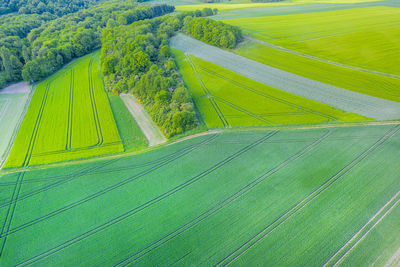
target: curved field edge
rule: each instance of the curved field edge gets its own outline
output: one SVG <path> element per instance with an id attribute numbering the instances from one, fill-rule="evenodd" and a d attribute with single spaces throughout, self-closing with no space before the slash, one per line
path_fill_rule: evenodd
<path id="1" fill-rule="evenodd" d="M 124 151 L 123 147 L 103 84 L 101 77 L 99 61 L 99 51 L 78 59 L 47 79 L 38 84 L 25 117 L 22 123 L 9 157 L 5 165 L 6 168 L 49 163 Z"/>
<path id="2" fill-rule="evenodd" d="M 398 156 L 399 126 L 384 126 L 285 131 L 261 131 L 231 132 L 192 139 L 139 155 L 98 162 L 26 172 L 14 222 L 5 233 L 8 237 L 1 263 L 7 265 L 36 263 L 41 265 L 54 264 L 120 265 L 130 264 L 147 265 L 172 264 L 178 261 L 178 265 L 198 264 L 215 265 L 270 225 L 275 229 L 233 263 L 256 263 L 267 260 L 279 264 L 286 262 L 308 263 L 312 260 L 321 265 L 348 241 L 400 189 L 398 181 L 393 175 L 400 167 L 395 163 Z M 4 207 L 16 178 L 15 174 L 1 176 L 0 205 Z M 93 257 L 99 249 L 103 250 L 102 257 Z M 394 245 L 391 241 L 380 246 Z M 305 249 L 308 253 L 295 253 Z"/>
<path id="3" fill-rule="evenodd" d="M 274 115 L 266 118 L 277 121 L 279 125 L 309 123 L 366 121 L 366 118 L 355 114 L 343 112 L 330 106 L 287 93 L 249 79 L 233 72 L 211 63 L 192 56 L 187 56 L 181 51 L 177 49 L 172 49 L 186 85 L 187 85 L 202 116 L 208 127 L 223 127 L 216 113 L 205 96 L 198 79 L 200 74 L 203 84 L 209 88 L 212 95 L 216 93 L 219 97 L 228 99 L 236 104 L 249 110 L 258 110 L 253 112 L 248 111 L 246 117 L 243 113 L 236 110 L 237 115 L 243 115 L 240 120 L 232 121 L 231 126 L 252 126 L 248 123 L 256 123 L 252 125 L 269 125 L 261 120 L 251 122 L 248 121 L 255 118 L 249 115 L 257 113 L 273 112 Z M 189 62 L 188 57 L 193 58 L 193 63 L 197 68 L 200 73 L 195 75 L 193 68 Z M 261 94 L 261 96 L 251 91 L 243 90 L 247 88 Z M 235 110 L 228 110 L 229 114 L 236 111 Z M 282 112 L 282 118 L 276 117 Z M 232 120 L 227 116 L 228 121 Z M 335 118 L 333 121 L 328 118 Z M 295 115 L 290 115 L 291 111 Z M 292 120 L 288 119 L 292 116 Z"/>

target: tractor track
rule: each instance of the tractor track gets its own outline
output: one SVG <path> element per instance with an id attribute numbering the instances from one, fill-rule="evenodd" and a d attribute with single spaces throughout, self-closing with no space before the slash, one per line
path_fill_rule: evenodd
<path id="1" fill-rule="evenodd" d="M 201 222 L 219 211 L 244 195 L 249 192 L 258 185 L 294 161 L 298 159 L 307 153 L 312 150 L 321 143 L 333 133 L 328 129 L 325 134 L 309 143 L 299 151 L 270 169 L 230 196 L 217 204 L 189 222 L 183 225 L 172 232 L 166 235 L 160 239 L 152 243 L 146 247 L 142 249 L 136 253 L 129 256 L 120 261 L 113 266 L 125 266 L 139 259 L 171 240 L 179 235 L 195 226 Z"/>
<path id="2" fill-rule="evenodd" d="M 147 208 L 157 203 L 183 189 L 199 180 L 230 162 L 244 153 L 250 150 L 275 135 L 279 131 L 270 132 L 263 137 L 257 140 L 251 144 L 241 149 L 204 171 L 181 184 L 157 197 L 137 207 L 94 228 L 48 250 L 39 254 L 16 265 L 17 266 L 21 266 L 25 265 L 32 264 L 44 258 L 52 255 L 66 248 L 99 232 Z"/>
<path id="3" fill-rule="evenodd" d="M 383 136 L 344 167 L 332 176 L 300 202 L 299 202 L 267 226 L 262 230 L 231 253 L 218 262 L 215 266 L 225 266 L 233 262 L 263 239 L 280 226 L 295 215 L 316 198 L 325 191 L 333 184 L 353 169 L 373 152 L 384 144 L 392 137 L 399 132 L 400 126 L 396 125 L 387 131 Z"/>

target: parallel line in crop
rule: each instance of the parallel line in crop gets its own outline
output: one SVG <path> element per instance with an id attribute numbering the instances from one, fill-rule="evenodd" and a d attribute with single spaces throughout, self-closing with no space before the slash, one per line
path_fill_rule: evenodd
<path id="1" fill-rule="evenodd" d="M 99 146 L 95 145 L 97 146 L 86 146 L 77 148 L 73 148 L 70 150 L 58 150 L 45 152 L 39 153 L 34 153 L 33 156 L 45 156 L 61 154 L 68 152 L 87 151 L 85 150 L 93 149 L 99 147 Z M 113 142 L 102 143 L 101 147 L 106 147 L 121 144 L 122 141 L 115 141 Z"/>
<path id="2" fill-rule="evenodd" d="M 18 201 L 26 199 L 43 192 L 54 188 L 65 183 L 82 176 L 90 173 L 95 170 L 110 164 L 118 160 L 117 158 L 116 160 L 107 162 L 96 166 L 92 168 L 88 168 L 79 173 L 71 174 L 73 175 L 66 176 L 67 178 L 45 186 L 20 197 Z M 167 158 L 165 161 L 161 162 L 166 164 L 171 162 L 195 150 L 200 147 L 209 143 L 213 140 L 220 135 L 216 134 L 217 135 L 213 135 L 204 141 L 198 143 L 194 145 L 188 146 L 181 150 L 177 156 L 174 156 L 169 159 Z M 14 202 L 12 201 L 0 204 L 0 209 Z"/>
<path id="3" fill-rule="evenodd" d="M 88 71 L 89 79 L 89 84 L 90 96 L 92 108 L 93 115 L 95 122 L 96 131 L 98 139 L 98 141 L 96 145 L 94 146 L 101 146 L 103 142 L 103 137 L 100 122 L 97 108 L 95 98 L 94 90 L 93 86 L 92 67 L 94 58 L 92 56 L 89 63 Z"/>
<path id="4" fill-rule="evenodd" d="M 192 228 L 209 217 L 215 214 L 222 209 L 233 203 L 236 200 L 248 193 L 258 185 L 296 160 L 308 153 L 325 140 L 332 134 L 332 130 L 327 130 L 320 138 L 315 139 L 300 150 L 275 166 L 268 170 L 228 197 L 192 220 L 188 222 L 166 235 L 137 252 L 125 258 L 114 265 L 115 266 L 125 266 L 143 257 L 154 250 L 188 230 Z"/>
<path id="5" fill-rule="evenodd" d="M 355 167 L 359 164 L 373 152 L 384 144 L 392 137 L 399 132 L 400 126 L 396 125 L 390 129 L 380 138 L 373 144 L 354 159 L 344 167 L 332 176 L 320 186 L 312 192 L 305 198 L 279 217 L 273 222 L 267 226 L 261 231 L 247 241 L 234 251 L 225 257 L 216 264 L 216 266 L 225 265 L 223 266 L 230 264 L 266 237 L 284 223 L 295 215 L 316 198 L 322 193 L 328 189 L 333 184 Z"/>
<path id="6" fill-rule="evenodd" d="M 4 222 L 2 226 L 0 238 L 1 243 L 0 248 L 0 257 L 2 256 L 5 246 L 7 238 L 7 236 L 3 237 L 3 233 L 9 231 L 10 225 L 11 225 L 14 213 L 15 213 L 16 203 L 8 205 L 8 208 Z M 19 181 L 22 181 L 24 174 L 25 173 L 21 173 L 19 174 L 18 175 L 17 182 L 14 188 L 11 198 L 13 201 L 15 197 L 16 201 L 18 198 L 22 183 Z"/>
<path id="7" fill-rule="evenodd" d="M 75 71 L 72 67 L 71 71 L 70 88 L 69 103 L 68 110 L 67 129 L 66 149 L 67 151 L 71 151 L 72 147 L 72 133 L 73 113 L 73 105 L 74 85 L 74 75 Z"/>
<path id="8" fill-rule="evenodd" d="M 220 97 L 214 95 L 213 97 L 217 100 L 229 106 L 234 109 L 247 115 L 248 116 L 252 117 L 268 124 L 272 125 L 276 125 L 277 124 L 273 122 L 264 118 L 263 117 L 252 112 L 224 99 Z"/>
<path id="9" fill-rule="evenodd" d="M 99 174 L 109 173 L 121 171 L 134 169 L 147 166 L 152 165 L 159 162 L 180 152 L 181 150 L 175 152 L 163 157 L 159 158 L 159 159 L 141 163 L 139 164 L 131 164 L 121 167 L 102 170 L 94 170 L 89 173 L 85 173 L 85 175 L 90 174 L 90 175 Z M 79 171 L 72 174 L 66 175 L 57 175 L 39 178 L 31 178 L 29 179 L 25 178 L 23 182 L 24 184 L 29 183 L 37 183 L 44 182 L 52 180 L 61 180 L 71 176 L 74 177 L 82 176 L 80 173 L 83 171 Z M 381 136 L 373 135 L 364 135 L 362 136 L 357 136 L 335 137 L 331 137 L 326 141 L 354 140 L 358 140 L 370 138 L 378 138 Z M 294 143 L 308 141 L 312 141 L 314 138 L 291 138 L 289 139 L 273 140 L 269 140 L 265 142 L 272 143 Z M 249 144 L 249 142 L 243 141 L 216 141 L 215 144 Z M 4 182 L 0 184 L 0 186 L 8 186 L 15 185 L 17 182 Z"/>
<path id="10" fill-rule="evenodd" d="M 67 180 L 68 181 L 87 175 L 90 175 L 104 173 L 110 173 L 118 171 L 128 170 L 137 168 L 150 166 L 160 162 L 174 157 L 174 156 L 184 152 L 188 149 L 190 149 L 196 146 L 200 145 L 201 142 L 192 145 L 186 146 L 176 151 L 158 159 L 146 162 L 140 164 L 132 165 L 130 164 L 125 166 L 103 170 L 100 169 L 106 166 L 116 162 L 117 160 L 107 162 L 100 165 L 96 165 L 95 167 L 83 169 L 68 175 L 58 175 L 45 177 L 41 178 L 37 178 L 25 179 L 23 183 L 40 182 L 44 182 L 54 180 L 60 180 L 64 181 L 67 178 L 72 178 Z M 44 188 L 40 188 L 32 192 L 28 193 L 29 197 L 41 192 L 38 191 Z M 7 182 L 5 183 L 1 183 L 0 185 L 8 186 L 17 184 L 14 182 Z M 5 206 L 10 202 L 5 202 L 7 203 L 0 204 L 0 208 Z M 21 198 L 26 200 L 27 196 L 26 195 Z"/>
<path id="11" fill-rule="evenodd" d="M 22 167 L 28 166 L 31 158 L 32 156 L 33 150 L 41 120 L 43 115 L 45 106 L 47 101 L 48 94 L 50 89 L 51 82 L 48 82 L 46 86 L 45 93 L 43 97 L 39 111 L 39 113 L 36 119 L 34 127 L 29 143 L 28 148 Z"/>
<path id="12" fill-rule="evenodd" d="M 205 85 L 198 71 L 197 70 L 195 65 L 189 56 L 185 54 L 185 56 L 193 71 L 193 72 L 198 80 L 200 85 L 202 88 L 205 94 L 205 95 L 209 100 L 213 108 L 217 114 L 223 124 L 224 127 L 228 127 L 230 126 L 226 118 L 220 109 L 218 105 L 215 101 L 213 96 Z"/>
<path id="13" fill-rule="evenodd" d="M 330 265 L 337 266 L 342 263 L 342 262 L 349 254 L 370 232 L 372 230 L 397 206 L 400 202 L 400 190 L 388 201 L 361 227 L 359 231 L 338 250 L 333 256 L 329 258 L 327 262 L 323 265 L 324 267 Z M 337 260 L 335 259 L 340 256 Z"/>
<path id="14" fill-rule="evenodd" d="M 122 181 L 118 182 L 99 191 L 82 199 L 75 202 L 69 204 L 63 207 L 53 211 L 43 216 L 42 216 L 16 227 L 9 231 L 4 233 L 2 236 L 7 236 L 50 218 L 76 207 L 101 196 L 116 189 L 142 177 L 160 168 L 181 157 L 204 145 L 209 143 L 220 135 L 216 134 L 200 143 L 199 145 L 188 150 L 181 154 L 174 157 L 174 158 L 166 160 L 139 173 Z"/>
<path id="15" fill-rule="evenodd" d="M 199 68 L 208 73 L 227 81 L 241 88 L 259 95 L 269 99 L 277 102 L 282 103 L 308 113 L 320 116 L 329 119 L 329 121 L 336 121 L 339 119 L 335 117 L 309 108 L 308 108 L 288 101 L 271 95 L 258 90 L 231 79 L 230 78 L 216 72 L 210 70 L 206 68 L 199 66 Z"/>
<path id="16" fill-rule="evenodd" d="M 17 264 L 16 266 L 20 266 L 34 263 L 46 257 L 48 257 L 70 246 L 95 234 L 123 220 L 128 218 L 137 213 L 184 189 L 190 185 L 205 177 L 209 174 L 220 168 L 258 145 L 264 142 L 268 139 L 275 135 L 279 131 L 273 131 L 262 137 L 251 144 L 242 148 L 236 152 L 204 171 L 181 184 L 137 207 L 94 228 L 54 247 L 33 257 L 22 262 Z"/>
<path id="17" fill-rule="evenodd" d="M 15 210 L 17 203 L 24 176 L 24 173 L 19 173 L 18 176 L 17 181 L 14 188 L 10 203 L 8 205 L 8 209 L 6 215 L 5 220 L 3 224 L 1 233 L 0 238 L 1 239 L 0 256 L 1 256 L 4 250 L 7 238 L 7 236 L 4 236 L 4 233 L 8 232 L 14 216 Z M 42 100 L 38 115 L 36 119 L 33 131 L 31 135 L 30 141 L 29 143 L 27 152 L 22 166 L 27 166 L 31 158 L 38 131 L 41 121 L 44 110 L 46 104 L 47 98 L 51 83 L 48 83 L 46 86 L 45 92 Z"/>

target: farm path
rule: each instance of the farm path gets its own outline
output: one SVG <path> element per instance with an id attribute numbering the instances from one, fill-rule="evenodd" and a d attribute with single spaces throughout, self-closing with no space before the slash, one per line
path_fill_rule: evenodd
<path id="1" fill-rule="evenodd" d="M 266 85 L 306 98 L 332 106 L 347 112 L 351 112 L 379 120 L 391 120 L 400 118 L 400 103 L 366 95 L 330 85 L 303 77 L 292 73 L 275 68 L 235 54 L 231 52 L 206 44 L 183 34 L 178 34 L 171 39 L 170 46 L 215 64 Z"/>
<path id="2" fill-rule="evenodd" d="M 286 52 L 287 52 L 304 57 L 315 60 L 346 68 L 369 73 L 374 74 L 380 75 L 388 77 L 400 79 L 400 76 L 398 75 L 387 73 L 371 70 L 348 65 L 333 61 L 306 54 L 293 50 L 283 47 L 276 45 L 260 40 L 248 36 L 244 37 L 249 41 L 257 43 L 276 49 Z"/>
<path id="3" fill-rule="evenodd" d="M 133 95 L 129 94 L 120 94 L 121 98 L 136 121 L 147 139 L 149 143 L 149 146 L 153 146 L 161 144 L 166 142 L 166 139 L 155 124 L 139 102 L 136 99 Z"/>

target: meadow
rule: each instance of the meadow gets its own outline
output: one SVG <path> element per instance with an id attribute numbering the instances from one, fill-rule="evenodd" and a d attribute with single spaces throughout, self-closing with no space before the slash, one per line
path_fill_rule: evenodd
<path id="1" fill-rule="evenodd" d="M 398 231 L 395 223 L 399 211 L 400 185 L 397 175 L 400 167 L 397 163 L 400 153 L 400 125 L 329 128 L 325 129 L 289 130 L 228 131 L 201 136 L 134 156 L 122 156 L 69 166 L 3 174 L 0 178 L 0 216 L 3 226 L 0 235 L 0 265 L 23 266 L 33 264 L 42 266 L 59 265 L 156 265 L 255 265 L 268 262 L 274 265 L 331 265 L 338 261 L 355 266 L 365 254 L 365 248 L 374 248 L 373 252 L 361 260 L 369 265 L 379 258 L 379 262 L 386 263 L 396 253 L 400 240 L 394 236 L 388 239 L 380 238 L 379 231 L 388 234 L 387 224 Z M 374 237 L 381 241 L 378 247 Z"/>
<path id="2" fill-rule="evenodd" d="M 248 42 L 233 51 L 238 54 L 267 65 L 275 67 L 305 77 L 342 88 L 365 94 L 390 100 L 400 102 L 400 79 L 385 76 L 352 69 L 309 58 L 285 51 L 280 50 L 260 43 L 252 42 Z"/>
<path id="3" fill-rule="evenodd" d="M 380 6 L 356 8 L 341 10 L 290 15 L 257 17 L 224 20 L 224 22 L 241 27 L 245 33 L 255 38 L 291 49 L 315 56 L 349 65 L 395 75 L 400 74 L 400 44 L 396 41 L 400 35 L 400 9 L 392 7 Z"/>
<path id="4" fill-rule="evenodd" d="M 186 55 L 175 48 L 173 51 L 176 57 L 177 63 L 184 80 L 190 91 L 205 123 L 209 127 L 226 127 L 243 126 L 280 125 L 310 123 L 340 122 L 363 121 L 368 119 L 356 114 L 343 112 L 327 105 L 290 94 L 252 80 L 216 65 L 190 55 Z"/>
<path id="5" fill-rule="evenodd" d="M 100 53 L 97 52 L 78 59 L 55 74 L 38 84 L 25 117 L 23 121 L 10 154 L 4 167 L 17 167 L 54 162 L 123 151 L 123 146 L 103 84 L 100 68 Z"/>

